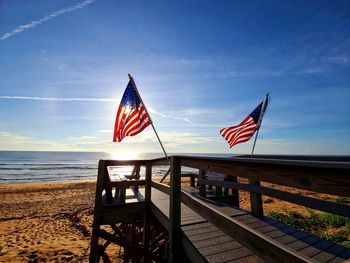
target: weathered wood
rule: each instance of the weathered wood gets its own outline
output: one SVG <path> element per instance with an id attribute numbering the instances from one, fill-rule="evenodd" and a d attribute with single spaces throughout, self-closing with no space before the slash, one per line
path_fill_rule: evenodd
<path id="1" fill-rule="evenodd" d="M 250 192 L 250 196 L 251 212 L 254 214 L 261 216 L 263 216 L 264 212 L 263 211 L 263 207 L 262 198 L 261 194 L 256 193 L 254 192 Z M 260 186 L 260 181 L 249 179 L 249 184 L 252 185 Z"/>
<path id="2" fill-rule="evenodd" d="M 94 216 L 92 228 L 91 244 L 90 251 L 89 262 L 92 263 L 98 262 L 98 233 L 100 229 L 100 225 L 101 205 L 102 199 L 103 185 L 104 179 L 107 172 L 104 160 L 100 160 L 98 166 L 98 170 L 96 187 L 95 200 Z"/>
<path id="3" fill-rule="evenodd" d="M 215 186 L 219 185 L 224 187 L 233 188 L 240 190 L 257 193 L 265 195 L 286 201 L 307 207 L 322 211 L 339 215 L 344 216 L 350 217 L 350 209 L 349 205 L 345 204 L 328 201 L 305 196 L 267 187 L 245 184 L 236 183 L 232 182 L 227 182 L 208 180 L 204 180 L 203 183 L 207 184 L 211 184 Z"/>
<path id="4" fill-rule="evenodd" d="M 160 182 L 161 184 L 169 174 L 171 170 L 171 168 L 168 169 L 168 170 L 161 179 Z"/>
<path id="5" fill-rule="evenodd" d="M 191 187 L 195 187 L 195 177 L 191 176 L 190 177 L 190 185 Z"/>
<path id="6" fill-rule="evenodd" d="M 106 186 L 109 187 L 115 187 L 122 188 L 136 186 L 142 186 L 146 184 L 146 181 L 144 180 L 127 180 L 123 181 L 120 181 L 106 182 Z"/>
<path id="7" fill-rule="evenodd" d="M 136 164 L 133 169 L 132 173 L 131 174 L 135 179 L 139 179 L 140 177 L 140 170 L 141 166 L 138 164 Z"/>
<path id="8" fill-rule="evenodd" d="M 162 225 L 165 229 L 169 230 L 169 220 L 168 216 L 164 214 L 164 212 L 160 210 L 160 208 L 156 205 L 152 203 L 151 204 L 151 210 L 152 214 Z"/>
<path id="9" fill-rule="evenodd" d="M 182 232 L 181 239 L 181 246 L 183 251 L 187 256 L 190 261 L 191 262 L 206 263 L 208 262 L 205 258 L 196 248 L 191 241 L 188 240 Z"/>
<path id="10" fill-rule="evenodd" d="M 350 180 L 349 178 L 350 162 L 312 161 L 286 160 L 253 159 L 251 158 L 217 158 L 187 157 L 178 157 L 181 158 L 181 164 L 185 166 L 236 176 L 250 178 L 254 180 L 263 181 L 299 188 L 312 191 L 350 197 Z"/>
<path id="11" fill-rule="evenodd" d="M 150 206 L 151 200 L 151 190 L 152 170 L 152 166 L 150 162 L 146 165 L 146 176 L 145 197 L 145 209 L 144 218 L 143 241 L 145 253 L 145 257 L 144 262 L 149 262 L 150 258 L 147 256 L 149 251 L 150 233 L 150 226 L 151 210 Z"/>
<path id="12" fill-rule="evenodd" d="M 134 220 L 142 219 L 145 211 L 145 202 L 139 202 L 135 203 L 117 204 L 104 207 L 101 208 L 100 218 L 99 225 L 107 225 L 114 224 L 122 222 L 126 223 L 130 223 L 133 219 Z"/>
<path id="13" fill-rule="evenodd" d="M 189 195 L 183 191 L 181 194 L 181 199 L 184 203 L 210 222 L 212 223 L 224 232 L 258 255 L 267 260 L 272 260 L 272 262 L 311 262 L 313 261 L 292 250 L 256 231 L 251 229 L 240 222 L 210 207 L 202 201 Z"/>
<path id="14" fill-rule="evenodd" d="M 169 225 L 169 263 L 175 263 L 177 258 L 181 255 L 181 237 L 180 233 L 181 217 L 181 172 L 180 159 L 172 155 L 171 160 L 170 186 L 171 184 L 170 193 L 170 211 L 169 218 L 171 219 Z"/>
<path id="15" fill-rule="evenodd" d="M 233 188 L 225 188 L 225 191 L 229 189 L 231 189 L 232 206 L 233 205 L 237 207 L 240 207 L 239 202 L 239 191 L 237 189 Z M 224 179 L 224 181 L 232 182 L 236 182 L 237 184 L 237 177 L 235 176 L 226 176 Z"/>
<path id="16" fill-rule="evenodd" d="M 167 185 L 163 184 L 153 181 L 152 180 L 151 185 L 152 187 L 164 193 L 169 195 L 170 193 L 170 187 Z"/>
<path id="17" fill-rule="evenodd" d="M 288 160 L 309 161 L 324 161 L 343 162 L 350 162 L 350 156 L 338 155 L 327 156 L 321 155 L 282 155 L 284 154 L 278 155 L 271 155 L 256 154 L 252 155 L 240 155 L 235 158 L 241 158 L 262 159 L 267 159 Z"/>
<path id="18" fill-rule="evenodd" d="M 206 178 L 205 174 L 205 170 L 199 170 L 199 178 L 200 188 L 199 192 L 200 196 L 205 197 L 206 197 L 206 183 L 205 185 L 204 181 Z"/>

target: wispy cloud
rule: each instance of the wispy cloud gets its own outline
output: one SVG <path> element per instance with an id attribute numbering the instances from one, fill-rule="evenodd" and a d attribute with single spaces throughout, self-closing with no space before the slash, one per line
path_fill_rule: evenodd
<path id="1" fill-rule="evenodd" d="M 54 18 L 69 12 L 76 11 L 74 10 L 80 9 L 90 4 L 96 0 L 86 0 L 76 4 L 56 11 L 41 18 L 37 20 L 34 20 L 26 24 L 20 25 L 16 27 L 12 30 L 4 34 L 0 37 L 0 40 L 4 40 L 24 31 L 35 27 L 41 24 Z"/>
<path id="2" fill-rule="evenodd" d="M 112 98 L 95 98 L 73 97 L 68 98 L 60 97 L 47 97 L 27 96 L 0 96 L 0 100 L 24 100 L 45 101 L 60 101 L 73 102 L 77 101 L 84 102 L 118 102 L 119 100 Z M 188 123 L 192 123 L 192 122 L 189 118 L 185 117 L 181 117 L 164 114 L 158 111 L 152 107 L 147 107 L 150 113 L 167 119 L 182 120 Z"/>
<path id="3" fill-rule="evenodd" d="M 149 112 L 155 115 L 157 115 L 164 118 L 171 119 L 180 120 L 184 120 L 185 122 L 192 123 L 192 122 L 189 118 L 185 117 L 181 117 L 166 115 L 157 111 L 153 108 L 152 107 L 148 107 L 146 108 L 150 111 Z"/>
<path id="4" fill-rule="evenodd" d="M 95 102 L 115 102 L 118 100 L 111 98 L 88 98 L 74 97 L 70 98 L 54 97 L 46 97 L 26 96 L 0 96 L 0 99 L 19 100 L 29 100 L 48 101 L 76 101 Z"/>

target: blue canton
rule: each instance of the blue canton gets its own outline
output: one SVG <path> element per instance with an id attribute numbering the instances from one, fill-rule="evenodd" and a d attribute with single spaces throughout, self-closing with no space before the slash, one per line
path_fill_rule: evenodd
<path id="1" fill-rule="evenodd" d="M 129 82 L 123 95 L 121 103 L 123 107 L 127 105 L 133 108 L 138 108 L 140 104 L 140 100 L 137 94 L 130 81 Z"/>
<path id="2" fill-rule="evenodd" d="M 263 104 L 262 102 L 250 115 L 254 120 L 255 123 L 257 123 L 259 119 L 262 107 L 262 103 Z"/>

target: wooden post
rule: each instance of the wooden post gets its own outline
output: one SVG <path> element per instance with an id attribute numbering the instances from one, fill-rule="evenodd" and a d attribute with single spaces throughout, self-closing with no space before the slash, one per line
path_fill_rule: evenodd
<path id="1" fill-rule="evenodd" d="M 132 172 L 132 176 L 134 176 L 134 179 L 139 180 L 140 178 L 140 164 L 136 164 L 134 167 Z M 139 187 L 138 186 L 134 186 L 134 190 L 137 191 L 138 191 Z"/>
<path id="2" fill-rule="evenodd" d="M 231 188 L 232 194 L 232 204 L 237 207 L 239 207 L 239 191 L 237 189 Z M 235 182 L 236 184 L 237 180 L 237 177 L 235 176 L 226 175 L 226 178 L 225 176 L 224 181 Z M 225 195 L 227 195 L 228 194 L 229 188 L 225 188 Z M 227 190 L 227 194 L 226 193 Z"/>
<path id="3" fill-rule="evenodd" d="M 261 194 L 254 193 L 250 192 L 251 210 L 251 212 L 257 215 L 262 216 L 263 216 L 263 207 L 262 198 Z M 249 179 L 249 184 L 254 185 L 260 186 L 260 181 Z"/>
<path id="4" fill-rule="evenodd" d="M 181 173 L 180 158 L 175 156 L 171 156 L 171 160 L 170 187 L 170 211 L 169 216 L 170 220 L 169 225 L 169 262 L 172 263 L 178 262 L 178 261 L 182 254 L 181 249 L 181 238 L 180 234 L 181 228 L 180 229 L 181 221 Z"/>
<path id="5" fill-rule="evenodd" d="M 107 174 L 107 170 L 106 165 L 104 160 L 100 160 L 99 162 L 96 188 L 95 199 L 94 216 L 93 220 L 92 233 L 91 242 L 90 253 L 89 262 L 92 263 L 98 262 L 98 240 L 99 238 L 98 233 L 100 229 L 101 204 L 104 185 L 105 174 Z"/>
<path id="6" fill-rule="evenodd" d="M 205 197 L 206 197 L 206 185 L 202 183 L 202 179 L 203 180 L 207 179 L 205 177 L 205 170 L 199 170 L 199 179 L 198 177 L 199 185 L 200 188 L 199 191 L 200 196 Z"/>
<path id="7" fill-rule="evenodd" d="M 152 165 L 149 161 L 146 165 L 146 174 L 145 195 L 145 204 L 144 225 L 143 240 L 145 255 L 144 254 L 145 259 L 144 262 L 150 262 L 149 253 L 150 231 L 150 221 L 151 213 L 150 209 L 151 197 L 151 190 L 152 170 Z"/>
<path id="8" fill-rule="evenodd" d="M 195 179 L 191 174 L 190 179 L 190 183 L 191 187 L 195 187 Z"/>
<path id="9" fill-rule="evenodd" d="M 218 186 L 215 187 L 216 196 L 222 196 L 223 194 L 222 187 Z"/>
<path id="10" fill-rule="evenodd" d="M 131 175 L 136 179 L 140 179 L 140 164 L 135 164 Z"/>

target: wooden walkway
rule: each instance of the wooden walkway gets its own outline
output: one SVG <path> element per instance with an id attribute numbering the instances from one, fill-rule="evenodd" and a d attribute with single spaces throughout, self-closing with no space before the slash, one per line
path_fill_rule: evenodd
<path id="1" fill-rule="evenodd" d="M 273 220 L 262 217 L 257 217 L 244 210 L 233 207 L 223 203 L 206 201 L 209 206 L 229 216 L 238 220 L 253 229 L 308 257 L 316 262 L 343 262 L 350 257 L 350 250 L 345 247 L 337 245 L 325 240 L 295 229 Z M 212 263 L 225 262 L 264 262 L 264 260 L 255 255 L 249 250 L 236 241 L 209 222 L 185 205 L 181 204 L 181 228 L 185 237 L 197 250 L 198 254 L 193 256 L 194 262 L 208 262 Z M 169 228 L 169 195 L 153 188 L 151 201 L 154 206 L 151 211 L 159 210 L 154 214 L 156 214 L 165 228 Z M 184 190 L 198 196 L 198 189 L 187 186 Z"/>
<path id="2" fill-rule="evenodd" d="M 90 254 L 90 262 L 109 261 L 106 248 L 112 243 L 122 246 L 125 252 L 124 262 L 185 262 L 259 262 L 332 262 L 350 262 L 350 249 L 295 229 L 279 222 L 264 217 L 262 194 L 313 209 L 341 216 L 350 217 L 350 208 L 348 204 L 319 199 L 259 185 L 261 181 L 312 191 L 350 198 L 350 157 L 319 157 L 305 158 L 290 156 L 279 159 L 275 156 L 258 158 L 233 158 L 229 159 L 177 156 L 171 156 L 170 186 L 152 181 L 152 167 L 167 164 L 167 159 L 122 161 L 112 160 L 100 160 L 96 190 L 94 217 Z M 181 166 L 198 169 L 198 175 L 191 176 L 191 187 L 181 187 Z M 135 165 L 135 169 L 131 176 L 113 176 L 111 170 L 113 166 Z M 250 193 L 251 211 L 246 211 L 239 208 L 239 191 L 246 191 Z M 219 197 L 230 191 L 231 205 L 219 202 L 223 199 L 208 199 L 211 188 Z M 214 180 L 205 176 L 210 172 L 227 175 L 223 181 Z M 140 180 L 140 166 L 145 166 L 145 179 Z M 249 183 L 241 183 L 236 177 L 248 178 Z M 153 232 L 160 224 L 162 226 L 156 237 Z M 109 225 L 114 232 L 107 232 L 103 225 Z M 196 178 L 198 187 L 194 187 Z"/>

